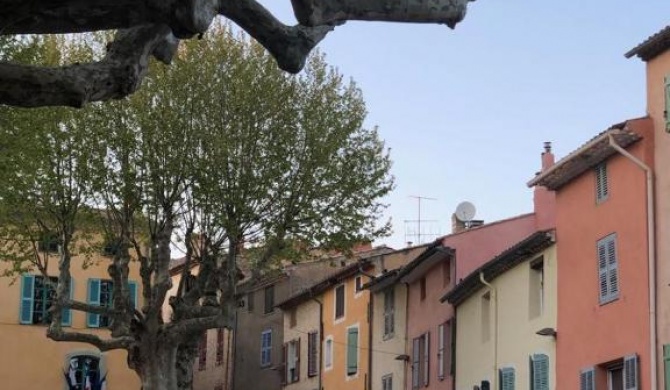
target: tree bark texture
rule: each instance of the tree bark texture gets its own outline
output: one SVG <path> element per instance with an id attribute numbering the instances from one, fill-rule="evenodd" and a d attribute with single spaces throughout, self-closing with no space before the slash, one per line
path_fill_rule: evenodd
<path id="1" fill-rule="evenodd" d="M 113 29 L 120 29 L 108 54 L 102 62 L 53 68 L 0 63 L 0 104 L 29 107 L 62 105 L 80 107 L 88 102 L 118 99 L 133 93 L 140 85 L 146 71 L 148 56 L 152 55 L 169 64 L 179 39 L 187 39 L 206 31 L 216 15 L 221 15 L 235 22 L 252 36 L 274 56 L 280 68 L 288 72 L 297 73 L 303 68 L 308 54 L 336 26 L 350 20 L 359 20 L 445 24 L 452 28 L 464 18 L 467 5 L 471 0 L 291 0 L 299 25 L 290 26 L 283 24 L 262 5 L 255 0 L 38 0 L 34 2 L 19 0 L 0 0 L 0 35 L 63 33 L 75 33 Z"/>

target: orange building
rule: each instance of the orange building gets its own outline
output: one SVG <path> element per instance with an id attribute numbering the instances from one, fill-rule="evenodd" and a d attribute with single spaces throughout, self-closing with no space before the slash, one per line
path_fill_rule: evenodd
<path id="1" fill-rule="evenodd" d="M 0 279 L 0 344 L 3 350 L 0 354 L 0 388 L 15 390 L 56 389 L 84 389 L 87 383 L 92 390 L 135 389 L 140 388 L 140 382 L 135 372 L 128 368 L 125 350 L 119 350 L 102 353 L 90 344 L 52 341 L 46 337 L 46 329 L 50 320 L 46 311 L 55 293 L 36 271 L 22 275 L 15 279 L 5 278 Z M 107 270 L 110 260 L 102 255 L 96 255 L 92 259 L 92 265 L 85 270 L 81 267 L 84 261 L 83 256 L 73 256 L 71 272 L 73 282 L 71 291 L 74 300 L 105 305 L 111 301 L 111 283 Z M 108 320 L 103 316 L 68 310 L 64 314 L 64 329 L 98 334 L 102 337 L 109 337 L 109 332 L 103 329 Z M 139 267 L 134 261 L 130 266 L 131 293 L 137 307 Z M 57 260 L 55 256 L 48 269 L 50 275 L 57 275 Z M 0 262 L 0 273 L 10 266 Z"/>
<path id="2" fill-rule="evenodd" d="M 652 389 L 651 343 L 650 332 L 654 310 L 650 303 L 650 266 L 654 265 L 648 249 L 654 245 L 648 229 L 651 215 L 648 211 L 648 176 L 644 168 L 654 164 L 654 134 L 651 119 L 641 118 L 618 124 L 601 133 L 532 180 L 528 185 L 540 185 L 556 192 L 557 273 L 558 285 L 557 306 L 556 385 L 557 389 L 582 389 L 595 390 L 618 389 Z"/>

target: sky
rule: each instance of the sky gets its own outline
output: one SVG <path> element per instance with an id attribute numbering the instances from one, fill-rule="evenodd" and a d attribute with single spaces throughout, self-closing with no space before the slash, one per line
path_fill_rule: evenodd
<path id="1" fill-rule="evenodd" d="M 645 66 L 639 59 L 626 59 L 623 54 L 668 24 L 670 0 L 581 0 L 565 1 L 478 0 L 469 5 L 467 17 L 453 31 L 444 26 L 371 22 L 348 22 L 332 31 L 319 46 L 327 61 L 361 88 L 368 108 L 367 127 L 378 126 L 380 136 L 391 150 L 396 188 L 384 201 L 389 205 L 386 217 L 391 219 L 395 233 L 377 243 L 401 249 L 409 240 L 417 245 L 416 224 L 409 222 L 418 220 L 418 196 L 432 198 L 421 202 L 422 243 L 451 232 L 451 215 L 461 201 L 469 201 L 477 207 L 476 218 L 491 222 L 532 211 L 532 190 L 525 185 L 539 169 L 543 142 L 552 141 L 554 154 L 559 159 L 614 123 L 645 115 Z M 263 4 L 286 24 L 295 24 L 289 0 L 261 0 Z"/>

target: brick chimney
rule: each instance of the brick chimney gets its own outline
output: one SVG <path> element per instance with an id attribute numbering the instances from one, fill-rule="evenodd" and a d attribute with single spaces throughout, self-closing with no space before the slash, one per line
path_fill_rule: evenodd
<path id="1" fill-rule="evenodd" d="M 556 216 L 555 197 L 555 193 L 542 186 L 535 186 L 534 191 L 534 209 L 536 224 L 536 228 L 539 230 L 551 229 L 555 227 Z M 545 172 L 553 166 L 555 161 L 551 146 L 551 142 L 544 142 L 544 150 L 541 155 L 541 172 Z"/>
<path id="2" fill-rule="evenodd" d="M 452 230 L 451 233 L 454 234 L 466 230 L 466 226 L 465 223 L 457 218 L 455 213 L 453 213 L 451 217 L 452 226 Z"/>

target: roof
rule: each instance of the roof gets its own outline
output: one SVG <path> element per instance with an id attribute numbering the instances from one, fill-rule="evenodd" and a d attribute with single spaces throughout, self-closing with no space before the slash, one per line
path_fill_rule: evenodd
<path id="1" fill-rule="evenodd" d="M 401 280 L 403 282 L 410 283 L 422 276 L 431 268 L 436 264 L 446 258 L 453 258 L 455 252 L 454 249 L 441 245 L 442 239 L 438 239 L 413 260 L 400 270 L 397 276 L 397 280 Z"/>
<path id="2" fill-rule="evenodd" d="M 350 264 L 341 269 L 337 272 L 324 278 L 312 286 L 302 291 L 275 305 L 283 310 L 294 307 L 321 294 L 330 288 L 355 275 L 359 274 L 360 269 L 369 269 L 372 265 L 371 259 L 363 259 L 363 260 Z"/>
<path id="3" fill-rule="evenodd" d="M 660 31 L 649 37 L 644 41 L 626 53 L 625 54 L 626 59 L 636 56 L 645 61 L 649 61 L 670 48 L 670 24 Z"/>
<path id="4" fill-rule="evenodd" d="M 593 168 L 618 152 L 610 145 L 609 137 L 611 136 L 619 146 L 626 148 L 642 139 L 642 136 L 634 132 L 627 127 L 628 121 L 617 124 L 602 132 L 543 172 L 538 173 L 535 177 L 526 184 L 530 187 L 540 185 L 552 190 L 557 190 L 586 171 Z"/>
<path id="5" fill-rule="evenodd" d="M 555 241 L 554 235 L 552 231 L 538 231 L 529 236 L 501 253 L 471 273 L 460 283 L 453 289 L 440 299 L 441 302 L 447 301 L 452 304 L 457 306 L 484 286 L 480 279 L 481 273 L 488 282 L 493 280 L 515 266 L 528 259 L 533 255 L 551 246 Z"/>

